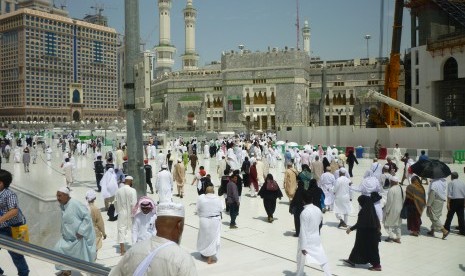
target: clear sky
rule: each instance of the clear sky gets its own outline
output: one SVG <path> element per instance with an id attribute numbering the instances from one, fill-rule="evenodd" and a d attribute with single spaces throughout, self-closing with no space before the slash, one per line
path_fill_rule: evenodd
<path id="1" fill-rule="evenodd" d="M 194 6 L 198 11 L 196 31 L 196 49 L 200 57 L 199 66 L 221 59 L 222 51 L 237 50 L 237 45 L 244 44 L 248 50 L 266 51 L 268 47 L 296 47 L 296 0 L 194 0 Z M 367 54 L 366 34 L 372 35 L 369 41 L 370 57 L 378 56 L 380 31 L 380 0 L 300 0 L 300 24 L 302 29 L 305 20 L 308 20 L 311 28 L 311 54 L 325 60 L 365 58 Z M 96 13 L 91 7 L 97 5 L 104 5 L 103 14 L 109 16 L 109 25 L 124 34 L 124 0 L 54 0 L 57 6 L 66 1 L 71 17 L 82 18 L 87 14 Z M 146 44 L 146 49 L 153 48 L 158 42 L 159 30 L 157 0 L 139 0 L 140 16 L 141 38 Z M 180 67 L 180 56 L 184 51 L 184 27 L 183 10 L 186 5 L 187 0 L 173 0 L 171 15 L 171 41 L 177 48 L 175 69 Z M 385 0 L 383 57 L 389 55 L 391 42 L 394 0 Z M 401 52 L 410 47 L 410 18 L 408 9 L 404 9 L 403 34 Z"/>

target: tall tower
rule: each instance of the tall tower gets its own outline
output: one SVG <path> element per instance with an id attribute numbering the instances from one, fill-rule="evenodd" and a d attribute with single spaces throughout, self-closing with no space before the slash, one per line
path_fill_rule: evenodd
<path id="1" fill-rule="evenodd" d="M 174 61 L 173 56 L 177 49 L 171 44 L 170 31 L 170 11 L 172 4 L 172 0 L 158 0 L 159 16 L 159 45 L 155 47 L 156 57 L 156 73 L 157 77 L 161 76 L 165 73 L 171 72 Z"/>
<path id="2" fill-rule="evenodd" d="M 310 54 L 310 29 L 307 19 L 304 23 L 304 28 L 302 29 L 302 33 L 304 46 L 304 50 L 309 56 Z"/>
<path id="3" fill-rule="evenodd" d="M 195 50 L 195 28 L 197 11 L 193 6 L 192 0 L 187 0 L 187 4 L 185 9 L 183 10 L 184 14 L 185 26 L 185 52 L 182 56 L 183 66 L 183 70 L 194 70 L 198 68 L 198 63 L 199 57 Z"/>

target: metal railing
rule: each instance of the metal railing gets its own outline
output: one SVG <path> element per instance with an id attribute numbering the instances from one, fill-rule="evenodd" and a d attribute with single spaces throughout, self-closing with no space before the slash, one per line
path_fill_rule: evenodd
<path id="1" fill-rule="evenodd" d="M 11 237 L 0 235 L 0 247 L 7 250 L 43 261 L 57 265 L 62 265 L 72 270 L 83 272 L 87 274 L 98 275 L 108 275 L 111 269 L 100 264 L 92 263 L 85 261 L 59 253 L 55 251 L 32 244 L 17 240 L 11 238 Z"/>

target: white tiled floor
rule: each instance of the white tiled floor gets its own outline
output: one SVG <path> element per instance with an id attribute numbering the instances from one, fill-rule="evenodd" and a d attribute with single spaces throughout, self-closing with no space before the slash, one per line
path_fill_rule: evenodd
<path id="1" fill-rule="evenodd" d="M 208 265 L 200 259 L 196 249 L 198 218 L 194 213 L 197 194 L 194 186 L 187 185 L 186 196 L 182 199 L 175 197 L 175 201 L 182 201 L 186 208 L 186 215 L 182 246 L 195 257 L 198 275 L 270 275 L 294 275 L 297 243 L 297 239 L 293 237 L 294 231 L 293 217 L 288 213 L 288 198 L 279 201 L 275 215 L 276 221 L 271 224 L 266 221 L 266 215 L 261 199 L 248 197 L 248 188 L 244 188 L 239 215 L 237 222 L 239 229 L 232 230 L 227 227 L 230 216 L 223 214 L 222 242 L 217 264 Z M 349 256 L 356 234 L 347 235 L 344 230 L 336 228 L 337 221 L 333 212 L 324 214 L 324 225 L 321 232 L 323 245 L 330 261 L 332 272 L 336 275 L 370 275 L 374 273 L 378 275 L 442 275 L 446 276 L 465 275 L 465 260 L 464 253 L 465 237 L 453 233 L 445 240 L 423 236 L 415 237 L 409 236 L 404 220 L 402 231 L 404 235 L 400 244 L 382 242 L 379 246 L 383 272 L 369 272 L 366 266 L 351 268 L 344 266 L 341 260 Z M 28 175 L 23 172 L 22 164 L 3 163 L 1 167 L 14 173 L 14 185 L 24 185 L 45 195 L 54 195 L 57 187 L 61 186 L 64 180 L 60 173 L 61 152 L 55 151 L 53 163 L 47 164 L 39 158 L 39 163 L 31 166 L 31 171 Z M 87 189 L 95 187 L 95 183 L 91 157 L 76 156 L 77 166 L 77 185 L 73 189 L 71 196 L 84 202 L 84 195 Z M 112 267 L 119 261 L 116 243 L 116 222 L 105 221 L 108 237 L 104 242 L 103 247 L 99 252 L 97 262 Z M 31 269 L 31 275 L 52 275 L 57 272 L 52 265 L 28 257 L 28 262 Z M 0 250 L 0 265 L 5 271 L 5 275 L 16 275 L 16 270 L 5 250 Z M 359 185 L 362 175 L 372 161 L 362 159 L 354 171 L 354 183 Z M 219 184 L 216 172 L 216 160 L 200 159 L 200 163 L 205 166 L 208 173 L 212 174 L 214 183 Z M 282 187 L 283 169 L 281 164 L 279 168 L 270 170 Z M 314 264 L 306 268 L 307 275 L 323 275 Z M 460 178 L 464 179 L 463 165 L 452 164 L 450 168 L 459 172 Z M 355 223 L 357 207 L 354 200 L 353 206 L 354 211 L 349 218 L 349 224 Z M 430 220 L 423 214 L 423 235 L 430 224 Z M 187 183 L 191 183 L 193 177 L 188 168 Z M 98 198 L 97 206 L 103 206 L 102 198 Z M 157 195 L 148 195 L 156 199 Z M 444 222 L 446 209 L 442 218 Z M 454 218 L 453 225 L 458 223 Z"/>

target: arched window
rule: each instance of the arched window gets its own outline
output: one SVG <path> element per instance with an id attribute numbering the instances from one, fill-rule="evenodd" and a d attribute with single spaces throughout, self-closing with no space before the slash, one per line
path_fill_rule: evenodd
<path id="1" fill-rule="evenodd" d="M 77 89 L 73 91 L 72 103 L 81 103 L 81 100 L 80 93 Z"/>
<path id="2" fill-rule="evenodd" d="M 452 57 L 450 57 L 450 58 L 446 60 L 443 70 L 444 80 L 453 80 L 458 78 L 458 65 L 456 60 Z"/>

